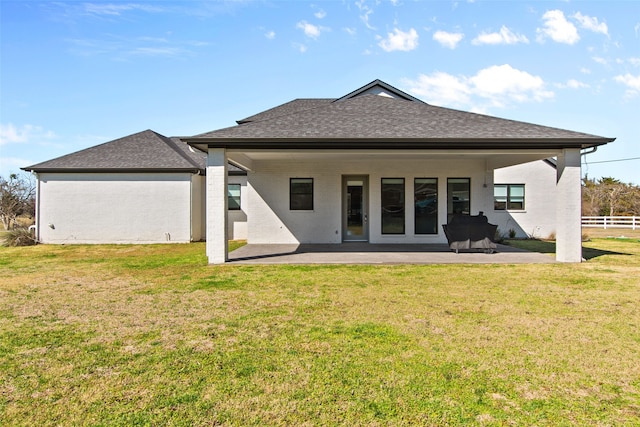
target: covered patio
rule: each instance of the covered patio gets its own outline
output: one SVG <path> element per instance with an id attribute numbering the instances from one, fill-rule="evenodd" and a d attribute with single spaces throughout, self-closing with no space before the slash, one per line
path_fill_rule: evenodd
<path id="1" fill-rule="evenodd" d="M 445 246 L 446 238 L 440 227 L 456 215 L 474 215 L 486 211 L 490 223 L 495 213 L 493 176 L 496 169 L 554 158 L 556 181 L 549 184 L 545 199 L 556 201 L 554 208 L 543 212 L 542 216 L 552 218 L 557 245 L 555 260 L 562 262 L 581 262 L 581 152 L 615 140 L 603 137 L 429 105 L 383 82 L 376 80 L 340 98 L 297 99 L 238 121 L 238 125 L 182 139 L 193 147 L 207 153 L 206 185 L 207 255 L 211 264 L 231 262 L 335 263 L 435 263 L 522 262 L 525 253 L 502 247 L 497 255 L 449 253 Z M 228 206 L 227 179 L 229 162 L 247 171 L 248 212 L 247 223 L 248 246 L 231 254 L 227 253 Z M 544 184 L 536 179 L 529 185 L 540 189 Z M 541 255 L 541 263 L 551 257 Z M 523 187 L 525 182 L 511 182 Z"/>
<path id="2" fill-rule="evenodd" d="M 555 258 L 550 254 L 537 253 L 499 244 L 496 252 L 489 254 L 477 251 L 461 252 L 457 254 L 449 249 L 448 244 L 375 244 L 356 242 L 337 244 L 248 244 L 229 253 L 228 262 L 234 264 L 390 264 L 530 264 L 555 263 Z"/>

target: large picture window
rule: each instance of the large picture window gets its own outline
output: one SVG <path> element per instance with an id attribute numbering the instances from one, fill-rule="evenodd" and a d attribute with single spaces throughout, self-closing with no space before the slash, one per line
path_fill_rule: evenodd
<path id="1" fill-rule="evenodd" d="M 415 221 L 415 234 L 437 234 L 438 230 L 438 182 L 437 178 L 414 178 L 414 199 Z"/>
<path id="2" fill-rule="evenodd" d="M 494 184 L 494 210 L 525 210 L 525 203 L 524 192 L 525 188 L 524 184 Z"/>
<path id="3" fill-rule="evenodd" d="M 313 195 L 313 178 L 290 178 L 290 210 L 314 210 Z"/>
<path id="4" fill-rule="evenodd" d="M 448 215 L 447 222 L 449 222 L 454 215 L 470 215 L 470 178 L 448 178 L 447 183 L 447 211 Z"/>
<path id="5" fill-rule="evenodd" d="M 382 234 L 405 234 L 405 185 L 404 178 L 382 178 L 381 185 L 381 208 L 382 213 L 381 222 Z"/>
<path id="6" fill-rule="evenodd" d="M 241 184 L 228 184 L 228 210 L 241 210 Z"/>

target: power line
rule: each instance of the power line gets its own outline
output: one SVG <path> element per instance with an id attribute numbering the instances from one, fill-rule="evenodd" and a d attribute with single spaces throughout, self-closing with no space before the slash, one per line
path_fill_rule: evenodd
<path id="1" fill-rule="evenodd" d="M 590 161 L 588 162 L 586 161 L 583 163 L 588 164 L 593 164 L 604 163 L 617 162 L 635 160 L 640 160 L 640 157 L 633 157 L 635 158 L 618 159 L 614 160 L 598 161 Z"/>

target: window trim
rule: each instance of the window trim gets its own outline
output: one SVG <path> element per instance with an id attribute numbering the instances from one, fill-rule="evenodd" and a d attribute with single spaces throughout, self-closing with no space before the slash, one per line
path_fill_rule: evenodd
<path id="1" fill-rule="evenodd" d="M 289 211 L 314 211 L 314 178 L 310 177 L 297 177 L 289 179 Z M 311 205 L 309 209 L 309 207 L 299 208 L 294 208 L 293 203 L 293 196 L 300 194 L 304 195 L 306 194 L 311 196 Z M 295 180 L 309 180 L 311 185 L 311 189 L 310 193 L 293 193 L 293 185 Z"/>

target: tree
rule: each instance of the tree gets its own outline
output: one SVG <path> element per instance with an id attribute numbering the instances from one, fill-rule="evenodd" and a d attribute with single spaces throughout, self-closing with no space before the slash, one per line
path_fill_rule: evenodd
<path id="1" fill-rule="evenodd" d="M 597 180 L 593 180 L 587 177 L 583 178 L 582 194 L 583 215 L 604 216 L 633 215 L 640 215 L 640 187 L 630 183 L 624 183 L 617 179 L 610 177 L 604 177 Z"/>
<path id="2" fill-rule="evenodd" d="M 18 217 L 26 215 L 26 216 L 33 217 L 35 213 L 35 182 L 31 175 L 20 175 L 12 173 L 7 179 L 0 177 L 0 218 L 5 230 L 9 230 L 15 227 Z"/>

